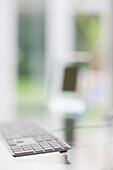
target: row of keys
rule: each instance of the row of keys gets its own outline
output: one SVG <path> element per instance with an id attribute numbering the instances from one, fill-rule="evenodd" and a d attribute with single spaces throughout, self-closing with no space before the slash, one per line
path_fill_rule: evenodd
<path id="1" fill-rule="evenodd" d="M 45 140 L 48 141 L 54 139 L 56 140 L 57 138 L 51 135 L 47 134 L 42 134 L 44 135 L 39 135 L 33 136 L 33 138 L 36 142 L 40 142 Z M 9 145 L 13 145 L 17 143 L 13 140 L 15 139 L 19 139 L 20 140 L 20 144 L 21 142 L 22 137 L 19 135 L 17 135 L 13 138 L 11 138 L 11 137 L 7 139 L 5 138 L 7 142 Z M 29 137 L 27 134 L 25 137 Z"/>
<path id="2" fill-rule="evenodd" d="M 24 155 L 25 153 L 27 154 L 28 152 L 28 154 L 32 153 L 30 154 L 35 153 L 41 153 L 49 151 L 55 151 L 53 150 L 58 151 L 68 149 L 69 146 L 65 143 L 59 140 L 58 141 L 52 140 L 47 142 L 45 141 L 37 143 L 39 144 L 35 143 L 29 145 L 25 145 L 17 146 L 19 145 L 10 146 L 11 149 L 17 157 L 19 155 Z"/>
<path id="3" fill-rule="evenodd" d="M 40 136 L 42 135 L 38 135 L 32 138 L 37 142 L 41 142 L 45 140 L 46 141 L 52 140 L 53 139 L 50 135 L 46 135 Z M 7 142 L 9 146 L 17 145 L 15 144 L 17 143 L 22 143 L 23 142 L 23 138 L 19 137 L 15 139 L 6 139 Z"/>

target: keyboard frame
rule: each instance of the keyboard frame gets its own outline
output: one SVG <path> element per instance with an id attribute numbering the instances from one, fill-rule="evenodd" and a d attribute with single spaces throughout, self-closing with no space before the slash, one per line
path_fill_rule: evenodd
<path id="1" fill-rule="evenodd" d="M 62 153 L 67 152 L 70 148 L 71 150 L 71 146 L 70 146 L 65 142 L 62 140 L 61 140 L 55 136 L 56 138 L 55 140 L 53 137 L 53 140 L 62 142 L 67 145 L 68 148 L 66 150 L 65 148 L 59 149 L 57 151 L 57 149 L 49 151 L 45 151 L 44 149 L 44 152 L 39 153 L 35 152 L 35 151 L 31 153 L 29 152 L 27 153 L 23 151 L 23 152 L 19 154 L 15 154 L 11 148 L 11 147 L 7 142 L 7 141 L 4 137 L 0 131 L 0 136 L 2 140 L 10 152 L 13 157 L 19 157 L 23 156 L 21 157 L 26 156 L 37 155 L 51 153 L 58 152 Z M 54 135 L 46 130 L 37 123 L 37 127 L 38 125 L 41 129 L 42 127 L 42 131 L 43 130 L 47 133 L 45 134 L 49 134 L 53 136 L 54 136 Z M 33 136 L 28 136 L 31 137 L 33 138 Z M 40 144 L 37 142 L 36 142 L 36 143 Z M 60 145 L 62 146 L 61 143 Z M 45 139 L 44 141 L 46 141 Z M 18 144 L 17 146 L 19 146 Z M 33 148 L 32 149 L 33 151 Z"/>

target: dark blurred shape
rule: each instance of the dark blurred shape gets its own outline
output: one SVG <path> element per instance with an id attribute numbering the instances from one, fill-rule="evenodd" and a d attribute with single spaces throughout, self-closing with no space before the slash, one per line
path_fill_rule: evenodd
<path id="1" fill-rule="evenodd" d="M 67 118 L 69 117 L 65 118 L 64 123 L 64 125 L 67 130 L 65 132 L 65 140 L 66 140 L 68 144 L 73 145 L 74 141 L 73 143 L 75 133 L 73 128 L 70 127 L 74 127 L 75 120 L 72 118 Z"/>
<path id="2" fill-rule="evenodd" d="M 69 66 L 71 67 L 66 67 L 65 70 L 64 77 L 63 86 L 63 90 L 66 91 L 75 91 L 76 90 L 77 76 L 77 75 L 79 68 L 78 66 Z"/>

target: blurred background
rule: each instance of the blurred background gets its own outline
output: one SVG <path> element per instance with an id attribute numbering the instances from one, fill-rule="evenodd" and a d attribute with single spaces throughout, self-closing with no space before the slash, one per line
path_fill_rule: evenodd
<path id="1" fill-rule="evenodd" d="M 1 0 L 0 5 L 0 50 L 1 48 L 0 63 L 0 119 L 5 120 L 14 117 L 15 115 L 19 117 L 24 116 L 40 115 L 41 116 L 45 109 L 49 108 L 51 110 L 58 110 L 58 112 L 74 112 L 82 114 L 85 119 L 91 121 L 98 121 L 105 115 L 111 113 L 113 101 L 112 91 L 113 89 L 113 79 L 112 75 L 113 69 L 112 54 L 113 56 L 112 43 L 113 38 L 112 33 L 113 16 L 112 11 L 112 0 L 100 0 L 96 1 L 84 0 L 34 0 L 30 1 L 22 0 L 11 0 L 10 2 L 7 0 Z M 67 101 L 68 105 L 67 111 L 62 109 L 67 105 Z M 69 104 L 73 102 L 73 106 Z"/>
<path id="2" fill-rule="evenodd" d="M 84 0 L 34 0 L 30 1 L 22 0 L 11 0 L 10 2 L 7 0 L 0 0 L 0 50 L 1 48 L 0 63 L 0 120 L 14 117 L 15 113 L 19 116 L 24 115 L 35 115 L 40 114 L 48 103 L 51 109 L 51 102 L 47 102 L 57 96 L 63 97 L 67 98 L 70 92 L 70 98 L 80 99 L 82 101 L 87 105 L 87 112 L 86 117 L 93 120 L 97 118 L 98 119 L 103 115 L 108 113 L 112 108 L 113 99 L 112 94 L 113 77 L 112 76 L 112 38 L 112 15 L 112 0 L 100 0 L 96 1 Z M 69 87 L 63 89 L 63 82 L 67 87 L 70 81 L 73 88 Z M 52 105 L 54 105 L 54 99 Z"/>
<path id="3" fill-rule="evenodd" d="M 53 128 L 75 126 L 76 122 L 82 124 L 98 124 L 102 122 L 105 123 L 112 119 L 113 113 L 113 37 L 113 0 L 9 0 L 1 0 L 0 3 L 0 82 L 0 121 L 4 121 L 15 118 L 28 117 L 35 117 L 41 120 L 44 118 L 47 125 Z M 73 132 L 69 134 L 65 133 L 67 141 L 72 142 Z M 84 139 L 88 142 L 89 136 L 88 132 Z M 96 139 L 97 141 L 101 141 L 99 137 L 100 131 Z M 49 121 L 55 119 L 55 121 Z M 92 138 L 92 132 L 90 138 Z"/>

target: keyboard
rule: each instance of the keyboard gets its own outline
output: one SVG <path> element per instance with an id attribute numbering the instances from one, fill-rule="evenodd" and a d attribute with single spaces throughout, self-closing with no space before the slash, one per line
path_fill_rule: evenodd
<path id="1" fill-rule="evenodd" d="M 38 154 L 56 152 L 61 152 L 59 153 L 66 152 L 71 148 L 68 144 L 54 136 L 52 133 L 50 133 L 45 129 L 39 125 L 38 124 L 36 121 L 32 120 L 20 120 L 16 121 L 8 123 L 1 123 L 0 126 L 0 133 L 6 144 L 9 150 L 14 157 L 24 156 Z"/>

